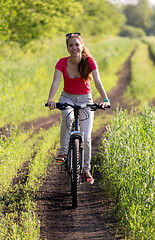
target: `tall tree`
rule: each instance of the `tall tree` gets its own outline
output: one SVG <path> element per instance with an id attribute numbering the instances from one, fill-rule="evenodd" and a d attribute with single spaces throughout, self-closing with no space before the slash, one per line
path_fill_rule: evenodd
<path id="1" fill-rule="evenodd" d="M 120 13 L 118 8 L 107 0 L 77 0 L 77 2 L 79 2 L 83 5 L 84 11 L 85 12 L 81 15 L 80 19 L 77 19 L 77 27 L 81 29 L 81 31 L 85 32 L 88 34 L 93 35 L 97 35 L 116 34 L 117 33 L 120 26 L 125 19 L 123 15 L 123 14 Z"/>
<path id="2" fill-rule="evenodd" d="M 149 0 L 138 0 L 138 3 L 136 5 L 131 4 L 127 5 L 124 9 L 125 16 L 127 17 L 127 24 L 135 27 L 142 28 L 146 33 L 149 28 L 150 28 L 152 23 L 151 20 L 153 12 L 151 7 L 148 1 Z"/>
<path id="3" fill-rule="evenodd" d="M 46 35 L 49 31 L 55 34 L 56 32 L 63 31 L 68 28 L 68 25 L 71 19 L 74 15 L 78 15 L 81 12 L 82 8 L 81 4 L 72 0 L 45 0 L 47 1 L 41 0 L 0 0 L 0 38 L 4 40 L 16 41 L 23 45 L 27 43 L 31 40 L 40 37 L 38 36 Z"/>

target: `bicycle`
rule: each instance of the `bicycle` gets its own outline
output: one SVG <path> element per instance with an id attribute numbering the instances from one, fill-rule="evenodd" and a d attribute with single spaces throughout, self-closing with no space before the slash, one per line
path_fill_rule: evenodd
<path id="1" fill-rule="evenodd" d="M 67 158 L 64 162 L 66 163 L 66 167 L 70 175 L 71 179 L 71 186 L 72 204 L 72 208 L 77 208 L 78 204 L 78 191 L 80 176 L 82 180 L 83 183 L 84 181 L 83 177 L 84 159 L 84 133 L 79 130 L 80 125 L 79 122 L 79 110 L 81 109 L 90 108 L 91 111 L 95 111 L 99 109 L 105 110 L 105 108 L 96 103 L 95 104 L 91 104 L 73 105 L 66 103 L 58 103 L 60 102 L 56 103 L 56 107 L 60 110 L 65 110 L 68 106 L 72 108 L 73 108 L 74 114 L 74 120 L 72 124 L 72 127 L 70 131 L 70 137 L 68 147 L 68 153 Z M 46 103 L 45 106 L 48 107 L 48 103 Z M 110 106 L 107 107 L 110 108 Z"/>

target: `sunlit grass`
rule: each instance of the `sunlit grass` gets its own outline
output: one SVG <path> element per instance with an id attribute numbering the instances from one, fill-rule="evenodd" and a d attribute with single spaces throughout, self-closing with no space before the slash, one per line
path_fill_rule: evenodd
<path id="1" fill-rule="evenodd" d="M 0 49 L 1 55 L 0 62 L 1 60 L 0 68 L 0 72 L 1 76 L 0 81 L 0 105 L 1 103 L 0 113 L 1 119 L 0 126 L 4 126 L 8 123 L 17 123 L 26 121 L 34 119 L 48 114 L 44 107 L 44 104 L 47 100 L 50 87 L 52 83 L 52 79 L 55 65 L 57 60 L 63 55 L 66 49 L 59 40 L 54 42 L 46 41 L 42 43 L 40 42 L 35 42 L 30 44 L 25 47 L 25 49 L 21 49 L 17 46 L 10 47 L 5 45 L 4 48 Z M 62 82 L 60 85 L 59 96 L 62 89 Z M 60 51 L 56 51 L 57 48 Z"/>
<path id="2" fill-rule="evenodd" d="M 12 124 L 32 120 L 43 116 L 47 116 L 48 112 L 44 109 L 44 104 L 47 100 L 51 85 L 56 62 L 61 58 L 68 55 L 64 39 L 57 39 L 53 41 L 48 40 L 31 42 L 24 49 L 20 49 L 18 45 L 8 46 L 7 45 L 1 46 L 0 51 L 1 55 L 0 60 L 0 103 L 1 104 L 0 113 L 1 119 L 0 126 L 3 126 L 9 123 Z M 114 38 L 105 41 L 103 40 L 96 44 L 90 42 L 88 46 L 90 51 L 97 62 L 102 80 L 106 91 L 110 91 L 111 88 L 117 84 L 118 78 L 117 72 L 121 69 L 122 65 L 134 47 L 135 43 L 128 39 Z M 91 85 L 94 99 L 99 98 L 99 94 L 94 86 L 93 81 Z M 59 88 L 55 98 L 57 102 L 63 87 L 63 80 L 61 80 Z"/>
<path id="3" fill-rule="evenodd" d="M 143 39 L 144 42 L 147 43 L 150 48 L 152 54 L 155 60 L 155 37 L 153 36 L 149 37 L 148 39 L 148 37 Z"/>
<path id="4" fill-rule="evenodd" d="M 131 53 L 135 48 L 137 43 L 137 41 L 126 38 L 115 37 L 113 38 L 109 38 L 104 40 L 100 40 L 98 43 L 90 44 L 90 47 L 92 55 L 95 59 L 98 65 L 101 78 L 103 84 L 106 91 L 109 92 L 112 88 L 116 86 L 120 76 L 119 74 L 123 67 L 124 62 L 125 62 Z M 93 85 L 92 87 L 94 96 L 95 98 L 99 97 L 99 93 L 95 90 L 95 86 Z"/>
<path id="5" fill-rule="evenodd" d="M 107 133 L 107 137 L 104 141 L 102 146 L 104 177 L 104 185 L 108 187 L 108 192 L 115 197 L 117 205 L 117 212 L 125 224 L 126 231 L 129 230 L 130 234 L 129 239 L 154 239 L 155 225 L 155 203 L 154 199 L 155 187 L 155 161 L 154 163 L 155 155 L 155 147 L 154 143 L 155 139 L 154 116 L 154 111 L 150 108 L 145 108 L 140 116 L 129 115 L 125 112 L 119 111 L 112 121 Z"/>
<path id="6" fill-rule="evenodd" d="M 136 105 L 138 104 L 140 108 L 146 104 L 150 103 L 154 97 L 155 89 L 155 68 L 152 61 L 151 61 L 149 56 L 148 47 L 146 44 L 139 42 L 135 53 L 131 61 L 131 82 L 125 95 L 125 98 L 132 104 L 136 103 Z"/>
<path id="7" fill-rule="evenodd" d="M 41 184 L 43 183 L 43 179 L 46 175 L 47 168 L 49 164 L 52 160 L 52 157 L 58 147 L 59 126 L 55 126 L 47 131 L 41 129 L 38 134 L 33 134 L 33 129 L 27 133 L 15 131 L 16 129 L 12 132 L 10 136 L 1 139 L 0 156 L 1 161 L 0 168 L 0 229 L 1 227 L 0 235 L 0 239 L 39 239 L 40 225 L 39 221 L 36 217 L 34 200 L 36 192 Z M 28 167 L 26 175 L 22 176 L 23 172 L 22 168 L 24 163 L 28 163 Z M 18 176 L 19 180 L 17 182 Z M 16 178 L 16 182 L 14 181 Z"/>

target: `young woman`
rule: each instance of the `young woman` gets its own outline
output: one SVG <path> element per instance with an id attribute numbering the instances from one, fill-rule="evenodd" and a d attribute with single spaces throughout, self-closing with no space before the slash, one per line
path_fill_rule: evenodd
<path id="1" fill-rule="evenodd" d="M 66 39 L 67 49 L 70 56 L 65 57 L 60 59 L 57 63 L 55 67 L 55 71 L 52 86 L 50 90 L 49 96 L 47 101 L 51 110 L 56 109 L 56 104 L 54 100 L 54 96 L 57 91 L 62 73 L 63 73 L 64 85 L 63 91 L 60 97 L 59 102 L 65 103 L 76 104 L 78 105 L 84 103 L 88 104 L 93 102 L 90 86 L 90 83 L 92 79 L 92 75 L 95 82 L 95 85 L 101 96 L 103 100 L 100 104 L 104 108 L 111 104 L 109 100 L 102 84 L 97 66 L 95 61 L 90 55 L 88 51 L 84 45 L 82 37 L 80 33 L 70 33 L 66 35 Z M 87 108 L 87 118 L 83 111 L 80 111 L 80 127 L 82 132 L 84 132 L 84 179 L 88 182 L 94 183 L 94 180 L 90 173 L 91 165 L 90 167 L 91 157 L 91 135 L 93 124 L 94 113 Z M 62 160 L 66 159 L 67 155 L 68 142 L 69 138 L 69 128 L 71 127 L 72 121 L 74 116 L 71 108 L 68 107 L 67 109 L 62 111 L 62 118 L 60 140 L 60 154 L 55 158 L 58 160 Z"/>

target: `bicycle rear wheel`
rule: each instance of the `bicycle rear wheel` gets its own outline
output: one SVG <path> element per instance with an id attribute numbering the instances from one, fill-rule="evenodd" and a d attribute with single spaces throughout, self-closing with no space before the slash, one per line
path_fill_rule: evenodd
<path id="1" fill-rule="evenodd" d="M 73 208 L 77 208 L 78 204 L 78 194 L 79 178 L 79 170 L 80 172 L 79 165 L 79 155 L 80 157 L 79 150 L 79 139 L 75 139 L 73 145 L 73 163 L 72 161 L 73 166 L 72 171 L 73 169 L 71 176 L 72 174 L 71 181 L 71 185 L 72 201 L 72 206 Z"/>

